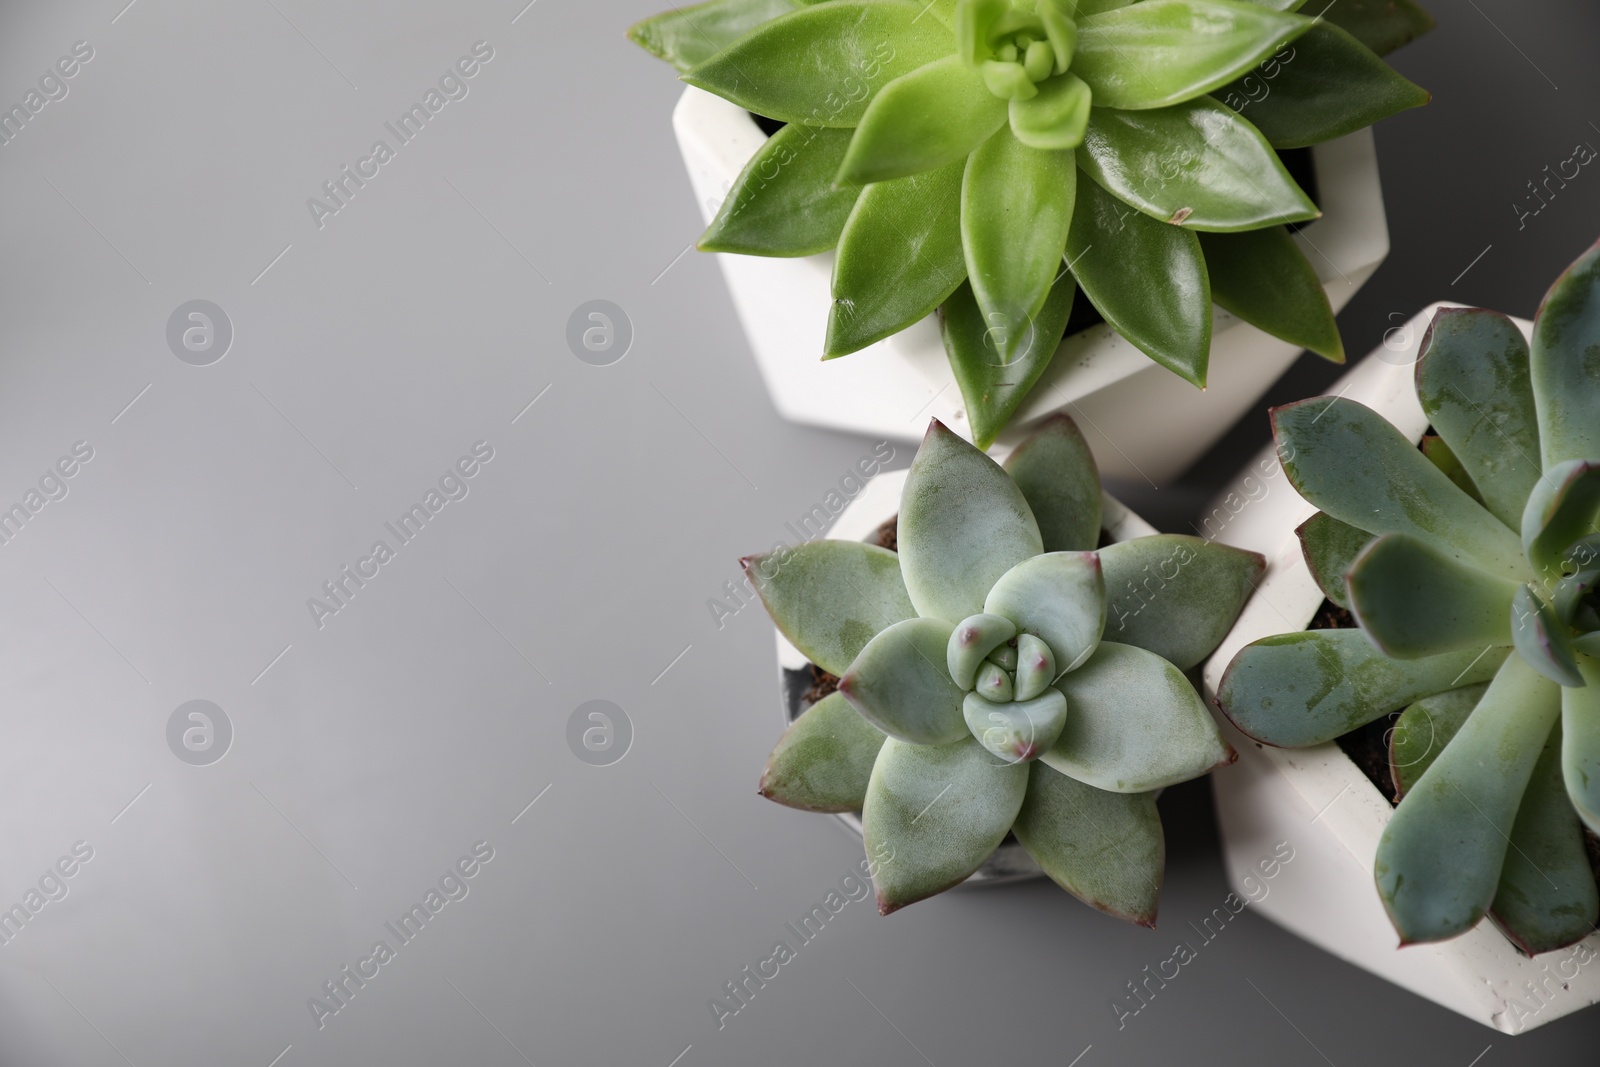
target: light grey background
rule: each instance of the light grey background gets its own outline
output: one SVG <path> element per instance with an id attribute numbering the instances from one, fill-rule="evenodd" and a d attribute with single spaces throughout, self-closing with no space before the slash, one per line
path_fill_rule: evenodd
<path id="1" fill-rule="evenodd" d="M 1204 783 L 1168 793 L 1169 873 L 1158 932 L 1119 925 L 1042 884 L 949 894 L 885 919 L 852 902 L 720 1031 L 706 1005 L 857 863 L 861 849 L 832 822 L 761 801 L 754 783 L 778 728 L 770 625 L 754 607 L 716 627 L 705 604 L 874 444 L 783 424 L 773 415 L 711 259 L 684 250 L 700 227 L 670 132 L 673 73 L 623 41 L 622 29 L 661 0 L 330 3 L 309 0 L 8 2 L 0 15 L 0 103 L 10 106 L 79 39 L 95 56 L 0 154 L 0 505 L 19 500 L 60 456 L 87 440 L 95 455 L 0 553 L 0 905 L 17 901 L 79 840 L 94 856 L 0 953 L 0 1062 L 8 1065 L 444 1063 L 498 1064 L 1157 1063 L 1495 1064 L 1592 1060 L 1600 1015 L 1578 1016 L 1516 1040 L 1492 1033 L 1321 954 L 1248 911 L 1121 1031 L 1110 1004 L 1226 895 Z M 1434 0 L 1443 28 L 1395 60 L 1438 99 L 1378 130 L 1396 252 L 1342 318 L 1351 352 L 1373 348 L 1389 320 L 1441 297 L 1529 314 L 1552 275 L 1600 231 L 1600 180 L 1587 172 L 1520 232 L 1511 203 L 1580 140 L 1600 143 L 1595 14 L 1580 3 Z M 305 604 L 479 440 L 495 450 L 469 487 L 319 630 Z M 307 1003 L 480 840 L 495 850 L 468 887 L 320 1030 Z M 480 39 L 495 54 L 455 100 L 319 230 L 306 205 Z M 1245 423 L 1185 482 L 1129 493 L 1131 503 L 1171 530 L 1265 437 L 1263 417 Z M 626 358 L 603 368 L 575 359 L 565 341 L 569 313 L 593 298 L 625 308 L 636 334 Z M 235 335 L 223 360 L 197 368 L 167 349 L 167 316 L 194 298 L 225 308 Z M 567 747 L 568 715 L 597 698 L 624 708 L 634 735 L 625 759 L 593 767 Z M 168 717 L 196 698 L 224 708 L 235 734 L 224 759 L 194 767 L 167 748 Z M 1308 360 L 1273 395 L 1291 400 L 1329 381 L 1329 369 Z"/>

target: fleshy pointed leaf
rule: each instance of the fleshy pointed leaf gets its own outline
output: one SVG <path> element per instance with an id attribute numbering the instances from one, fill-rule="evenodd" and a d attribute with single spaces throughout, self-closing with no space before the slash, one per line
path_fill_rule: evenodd
<path id="1" fill-rule="evenodd" d="M 1600 660 L 1585 655 L 1578 662 L 1585 686 L 1562 689 L 1562 770 L 1567 793 L 1575 809 L 1591 832 L 1600 834 Z"/>
<path id="2" fill-rule="evenodd" d="M 747 557 L 740 563 L 780 632 L 808 658 L 830 673 L 842 674 L 875 634 L 892 624 L 917 615 L 900 574 L 899 560 L 895 553 L 864 543 L 820 539 L 778 552 Z"/>
<path id="3" fill-rule="evenodd" d="M 969 283 L 963 283 L 941 307 L 942 338 L 950 366 L 960 389 L 975 443 L 982 449 L 991 446 L 1057 354 L 1076 292 L 1076 280 L 1065 271 L 1052 287 L 1025 340 L 1015 348 L 1009 363 L 1002 362 L 996 336 L 985 321 Z"/>
<path id="4" fill-rule="evenodd" d="M 1086 664 L 1060 678 L 1055 685 L 1066 696 L 1070 711 L 1059 741 L 1039 758 L 1055 770 L 1094 787 L 1121 793 L 1145 792 L 1195 778 L 1236 758 L 1191 684 L 1176 667 L 1149 651 L 1104 640 Z"/>
<path id="5" fill-rule="evenodd" d="M 943 745 L 959 739 L 967 732 L 960 712 L 963 692 L 951 679 L 945 665 L 945 651 L 953 627 L 942 620 L 919 618 L 902 621 L 875 635 L 840 679 L 837 690 L 871 723 L 891 737 L 921 745 Z"/>
<path id="6" fill-rule="evenodd" d="M 1050 647 L 1058 672 L 1074 672 L 1096 649 L 1106 622 L 1105 589 L 1098 558 L 1094 552 L 1057 552 L 1033 556 L 1018 563 L 995 581 L 985 601 L 984 611 L 1011 619 L 1021 631 L 1036 634 Z"/>
<path id="7" fill-rule="evenodd" d="M 992 662 L 985 662 L 978 672 L 975 681 L 974 693 L 991 702 L 1000 703 L 1010 702 L 1014 694 L 1014 686 L 1009 674 L 998 665 Z"/>
<path id="8" fill-rule="evenodd" d="M 1413 0 L 1334 0 L 1322 13 L 1322 17 L 1348 31 L 1367 47 L 1380 55 L 1393 51 L 1430 30 L 1436 25 L 1434 19 Z"/>
<path id="9" fill-rule="evenodd" d="M 874 95 L 895 78 L 950 55 L 955 40 L 949 29 L 936 18 L 920 18 L 924 6 L 907 0 L 831 0 L 767 21 L 683 74 L 683 80 L 761 115 L 785 122 L 837 127 L 857 127 Z"/>
<path id="10" fill-rule="evenodd" d="M 922 616 L 955 621 L 987 611 L 983 602 L 996 581 L 1015 565 L 1043 551 L 1038 526 L 1020 490 L 999 465 L 934 419 L 912 463 L 903 492 L 898 530 L 898 547 L 902 570 L 911 602 Z"/>
<path id="11" fill-rule="evenodd" d="M 1517 812 L 1490 916 L 1523 953 L 1530 956 L 1563 948 L 1592 933 L 1600 913 L 1600 894 L 1585 846 L 1581 823 L 1564 788 L 1561 769 L 1560 725 L 1554 727 L 1536 764 Z"/>
<path id="12" fill-rule="evenodd" d="M 1218 689 L 1217 703 L 1241 732 L 1263 743 L 1285 747 L 1318 745 L 1435 693 L 1488 680 L 1509 655 L 1509 649 L 1469 650 L 1409 661 L 1387 657 L 1358 629 L 1304 631 L 1265 638 L 1245 647 L 1230 663 Z"/>
<path id="13" fill-rule="evenodd" d="M 1088 444 L 1071 417 L 1060 411 L 1041 422 L 1007 458 L 1003 465 L 1023 494 L 1037 520 L 1046 552 L 1093 550 L 1098 545 L 1101 529 L 1102 490 L 1097 465 Z"/>
<path id="14" fill-rule="evenodd" d="M 1266 569 L 1263 556 L 1193 536 L 1165 534 L 1138 538 L 1107 546 L 1099 551 L 1108 602 L 1105 638 L 1152 651 L 1184 671 L 1197 665 L 1224 639 Z"/>
<path id="15" fill-rule="evenodd" d="M 1208 97 L 1150 111 L 1127 111 L 1095 106 L 1079 154 L 1080 166 L 1103 187 L 1152 218 L 1196 230 L 1232 232 L 1315 218 L 1320 212 L 1289 175 L 1271 147 L 1247 120 Z"/>
<path id="16" fill-rule="evenodd" d="M 1028 762 L 1035 759 L 1058 740 L 1069 713 L 1067 702 L 1059 691 L 1047 688 L 1041 695 L 1031 699 L 996 703 L 986 699 L 981 690 L 968 694 L 963 703 L 963 714 L 970 732 L 990 753 L 1007 762 Z"/>
<path id="17" fill-rule="evenodd" d="M 956 625 L 949 638 L 946 653 L 947 670 L 960 689 L 967 690 L 972 688 L 980 666 L 996 648 L 1016 635 L 1016 626 L 1010 620 L 998 615 L 977 614 L 966 618 Z"/>
<path id="18" fill-rule="evenodd" d="M 1576 563 L 1567 557 L 1575 544 L 1600 530 L 1600 461 L 1570 460 L 1549 468 L 1533 486 L 1521 518 L 1522 539 L 1528 558 L 1544 576 L 1552 579 Z"/>
<path id="19" fill-rule="evenodd" d="M 1380 894 L 1403 944 L 1441 940 L 1461 934 L 1476 924 L 1494 900 L 1518 806 L 1560 709 L 1560 689 L 1514 656 L 1506 661 L 1467 722 L 1399 805 L 1380 840 L 1373 870 Z"/>
<path id="20" fill-rule="evenodd" d="M 849 142 L 849 131 L 789 124 L 768 139 L 742 171 L 698 245 L 702 251 L 785 257 L 812 255 L 834 248 L 859 194 L 859 189 L 835 189 L 832 182 Z"/>
<path id="21" fill-rule="evenodd" d="M 977 73 L 957 56 L 951 55 L 900 76 L 879 90 L 868 106 L 855 133 L 838 177 L 840 184 L 864 184 L 920 173 L 962 161 L 1007 122 L 1007 103 L 990 93 Z"/>
<path id="22" fill-rule="evenodd" d="M 762 796 L 790 807 L 817 812 L 840 812 L 861 810 L 872 768 L 886 736 L 857 713 L 837 691 L 812 706 L 790 725 L 771 753 L 758 790 Z"/>
<path id="23" fill-rule="evenodd" d="M 1073 224 L 1068 237 L 1067 258 L 1083 290 L 1113 329 L 1162 366 L 1195 385 L 1204 387 L 1210 353 L 1212 296 L 1205 261 L 1195 233 L 1158 222 L 1128 206 L 1093 181 L 1079 181 Z"/>
<path id="24" fill-rule="evenodd" d="M 1445 691 L 1422 699 L 1406 708 L 1397 719 L 1389 736 L 1390 770 L 1396 796 L 1401 797 L 1414 786 L 1466 721 L 1488 688 L 1487 682 Z"/>
<path id="25" fill-rule="evenodd" d="M 1013 828 L 1017 838 L 1050 878 L 1077 898 L 1106 913 L 1148 927 L 1154 927 L 1164 869 L 1164 839 L 1154 793 L 1120 793 L 1096 789 L 1039 763 L 1032 768 L 1026 796 Z"/>
<path id="26" fill-rule="evenodd" d="M 1528 569 L 1519 538 L 1449 480 L 1382 416 L 1358 402 L 1338 397 L 1320 397 L 1273 409 L 1272 416 L 1279 454 L 1292 484 L 1306 499 L 1334 517 L 1375 534 L 1404 533 L 1415 535 L 1459 560 L 1501 577 L 1525 581 Z"/>
<path id="27" fill-rule="evenodd" d="M 1367 635 L 1391 657 L 1414 659 L 1459 650 L 1509 644 L 1511 637 L 1510 606 L 1520 587 L 1509 580 L 1492 576 L 1443 554 L 1427 542 L 1408 534 L 1388 534 L 1375 539 L 1354 562 L 1346 578 L 1352 610 Z"/>
<path id="28" fill-rule="evenodd" d="M 1327 21 L 1320 21 L 1295 41 L 1287 58 L 1267 60 L 1275 69 L 1269 80 L 1264 70 L 1249 73 L 1216 91 L 1215 97 L 1244 114 L 1277 149 L 1315 145 L 1360 130 L 1390 116 L 1428 102 L 1429 93 L 1403 77 L 1349 33 Z"/>
<path id="29" fill-rule="evenodd" d="M 832 281 L 833 298 L 825 343 L 825 358 L 849 354 L 908 327 L 934 311 L 966 279 L 959 220 L 962 163 L 955 163 L 941 169 L 868 186 L 861 192 L 840 236 Z M 844 0 L 828 0 L 827 7 Z"/>
<path id="30" fill-rule="evenodd" d="M 962 189 L 961 226 L 963 247 L 970 283 L 1002 363 L 1011 363 L 1019 349 L 1031 348 L 1034 323 L 1062 269 L 1062 259 L 1072 218 L 1077 171 L 1071 151 L 1044 151 L 1025 146 L 1003 126 L 967 158 Z"/>
<path id="31" fill-rule="evenodd" d="M 1572 644 L 1568 630 L 1549 605 L 1528 584 L 1517 589 L 1509 614 L 1512 639 L 1518 655 L 1539 674 L 1563 686 L 1580 686 L 1584 684 L 1577 665 L 1577 653 Z"/>
<path id="32" fill-rule="evenodd" d="M 1025 794 L 1031 766 L 998 761 L 969 736 L 945 746 L 913 745 L 890 739 L 881 750 L 869 783 L 863 814 L 864 839 L 869 855 L 884 857 L 874 877 L 880 913 L 887 914 L 959 884 L 975 871 L 995 850 L 1013 825 Z"/>
<path id="33" fill-rule="evenodd" d="M 674 8 L 634 24 L 626 33 L 631 41 L 684 72 L 709 59 L 758 26 L 779 16 L 794 11 L 799 5 L 792 0 L 712 0 L 682 8 Z"/>
<path id="34" fill-rule="evenodd" d="M 1283 226 L 1233 233 L 1201 233 L 1199 237 L 1215 302 L 1248 323 L 1272 335 L 1312 351 L 1336 363 L 1343 363 L 1346 354 L 1326 291 L 1307 258 Z"/>
<path id="35" fill-rule="evenodd" d="M 1215 89 L 1248 70 L 1312 26 L 1311 19 L 1232 0 L 1149 0 L 1082 20 L 1071 70 L 1091 86 L 1097 105 L 1121 109 L 1160 108 L 1186 101 Z"/>
<path id="36" fill-rule="evenodd" d="M 1010 100 L 1009 121 L 1012 133 L 1023 145 L 1042 150 L 1062 150 L 1077 148 L 1082 142 L 1090 114 L 1092 94 L 1087 84 L 1073 74 L 1069 73 L 1043 82 L 1037 94 L 1031 98 Z"/>
<path id="37" fill-rule="evenodd" d="M 1299 527 L 1296 532 L 1301 542 L 1302 550 L 1312 575 L 1328 600 L 1347 611 L 1350 606 L 1345 576 L 1358 555 L 1373 539 L 1371 534 L 1319 511 Z"/>
<path id="38" fill-rule="evenodd" d="M 1504 315 L 1483 309 L 1448 308 L 1437 311 L 1422 341 L 1417 366 L 1417 394 L 1433 428 L 1460 461 L 1489 511 L 1510 528 L 1520 530 L 1525 503 L 1540 475 L 1539 430 L 1529 369 L 1529 348 L 1518 326 Z"/>
<path id="39" fill-rule="evenodd" d="M 1547 293 L 1535 319 L 1530 364 L 1545 470 L 1572 459 L 1600 459 L 1600 357 L 1600 243 L 1590 248 L 1560 276 Z"/>
<path id="40" fill-rule="evenodd" d="M 1016 649 L 1017 663 L 1015 667 L 1016 685 L 1014 699 L 1018 701 L 1028 701 L 1042 695 L 1059 673 L 1052 650 L 1040 637 L 1024 632 L 1017 638 Z"/>

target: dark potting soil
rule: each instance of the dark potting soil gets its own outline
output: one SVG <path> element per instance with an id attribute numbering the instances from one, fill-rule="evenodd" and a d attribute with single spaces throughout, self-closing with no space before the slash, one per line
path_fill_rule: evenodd
<path id="1" fill-rule="evenodd" d="M 1311 149 L 1307 147 L 1277 150 L 1278 155 L 1288 173 L 1314 203 L 1319 202 L 1319 189 Z M 1089 299 L 1075 299 L 1062 336 L 1071 336 L 1106 322 L 1099 311 Z M 787 125 L 781 121 L 752 113 L 751 117 L 768 138 Z M 1310 223 L 1289 223 L 1288 230 L 1294 233 Z"/>

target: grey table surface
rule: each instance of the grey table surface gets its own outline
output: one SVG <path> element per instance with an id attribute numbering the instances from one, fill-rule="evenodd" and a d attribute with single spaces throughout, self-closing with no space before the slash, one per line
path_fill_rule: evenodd
<path id="1" fill-rule="evenodd" d="M 778 726 L 770 625 L 753 607 L 715 625 L 705 603 L 738 576 L 735 557 L 771 543 L 874 443 L 781 423 L 767 399 L 712 259 L 684 251 L 699 225 L 668 123 L 678 88 L 669 70 L 626 43 L 621 29 L 661 1 L 313 2 L 309 0 L 9 0 L 0 10 L 0 106 L 41 91 L 40 107 L 0 151 L 0 505 L 38 506 L 0 548 L 0 905 L 39 903 L 0 948 L 0 1062 L 7 1065 L 428 1063 L 654 1065 L 1250 1062 L 1274 1064 L 1592 1062 L 1600 1014 L 1579 1015 L 1517 1039 L 1495 1034 L 1332 959 L 1248 911 L 1143 1012 L 1119 1028 L 1112 1002 L 1225 892 L 1207 786 L 1168 793 L 1169 871 L 1157 933 L 1119 925 L 1040 883 L 949 894 L 886 919 L 851 901 L 721 1028 L 708 1006 L 859 862 L 860 848 L 833 823 L 761 801 L 753 785 Z M 1432 299 L 1457 299 L 1529 316 L 1554 273 L 1600 233 L 1600 179 L 1583 174 L 1533 216 L 1526 184 L 1600 134 L 1600 14 L 1580 3 L 1432 0 L 1442 27 L 1394 58 L 1436 101 L 1377 130 L 1395 252 L 1341 319 L 1353 353 Z M 1267 430 L 1253 417 L 1181 481 L 1127 494 L 1157 525 L 1176 530 Z M 569 315 L 593 298 L 615 302 L 633 325 L 627 357 L 605 367 L 579 361 L 565 342 Z M 600 767 L 577 757 L 568 721 L 591 700 L 611 701 L 620 760 Z M 403 145 L 386 130 L 477 46 L 425 129 Z M 307 207 L 348 164 L 372 174 L 334 213 Z M 1271 392 L 1277 402 L 1318 391 L 1332 371 L 1308 358 Z M 387 528 L 435 488 L 441 505 L 421 533 L 403 540 Z M 390 929 L 432 890 L 437 912 L 409 938 Z M 72 77 L 40 81 L 82 41 Z M 210 300 L 213 333 L 183 305 Z M 362 165 L 382 137 L 394 158 Z"/>

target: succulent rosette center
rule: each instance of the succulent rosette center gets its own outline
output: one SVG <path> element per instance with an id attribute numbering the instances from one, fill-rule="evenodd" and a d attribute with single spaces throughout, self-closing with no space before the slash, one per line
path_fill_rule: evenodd
<path id="1" fill-rule="evenodd" d="M 979 71 L 991 94 L 1006 100 L 1028 100 L 1039 94 L 1038 84 L 1068 71 L 1076 44 L 1077 30 L 1065 0 L 1023 0 L 1013 3 L 1006 0 L 961 0 L 956 12 L 958 46 L 963 60 Z"/>

